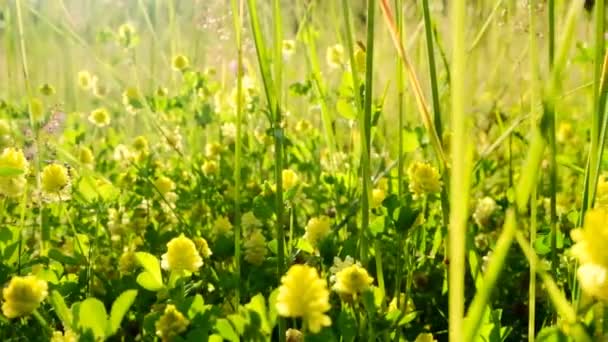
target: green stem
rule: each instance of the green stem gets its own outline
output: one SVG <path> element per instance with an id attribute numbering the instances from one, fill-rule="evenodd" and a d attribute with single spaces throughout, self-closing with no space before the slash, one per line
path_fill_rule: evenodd
<path id="1" fill-rule="evenodd" d="M 242 87 L 243 60 L 242 41 L 241 36 L 243 0 L 238 5 L 236 0 L 231 0 L 234 21 L 237 49 L 237 97 L 236 120 L 236 130 L 234 164 L 234 179 L 235 189 L 234 193 L 235 229 L 234 243 L 235 253 L 235 259 L 237 279 L 237 285 L 235 291 L 235 300 L 237 309 L 240 302 L 241 266 L 241 211 L 240 207 L 241 187 L 241 165 L 242 143 L 242 116 L 243 94 Z"/>
<path id="2" fill-rule="evenodd" d="M 469 139 L 467 125 L 467 117 L 465 113 L 465 19 L 466 0 L 451 0 L 451 26 L 453 51 L 451 73 L 451 122 L 452 128 L 451 145 L 451 160 L 452 166 L 449 179 L 458 180 L 450 183 L 450 200 L 449 241 L 449 273 L 448 277 L 449 303 L 449 342 L 457 342 L 464 341 L 463 329 L 464 301 L 465 296 L 464 277 L 465 271 L 466 225 L 468 214 L 468 202 L 461 199 L 469 197 L 469 170 L 471 153 L 467 143 Z"/>

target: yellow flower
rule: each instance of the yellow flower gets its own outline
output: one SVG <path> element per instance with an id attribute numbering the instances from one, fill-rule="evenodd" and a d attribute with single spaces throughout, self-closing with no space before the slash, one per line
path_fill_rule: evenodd
<path id="1" fill-rule="evenodd" d="M 77 76 L 77 80 L 78 84 L 83 90 L 87 90 L 91 87 L 92 83 L 92 78 L 91 74 L 87 71 L 83 70 L 78 72 Z"/>
<path id="2" fill-rule="evenodd" d="M 303 342 L 304 340 L 304 338 L 303 333 L 296 329 L 291 328 L 286 331 L 286 341 L 289 342 Z"/>
<path id="3" fill-rule="evenodd" d="M 297 185 L 299 181 L 299 178 L 296 172 L 290 169 L 285 169 L 283 170 L 282 171 L 282 180 L 283 188 L 285 191 L 289 190 Z"/>
<path id="4" fill-rule="evenodd" d="M 557 134 L 557 141 L 561 143 L 565 143 L 571 140 L 574 135 L 572 124 L 567 122 L 561 122 L 558 128 Z"/>
<path id="5" fill-rule="evenodd" d="M 601 265 L 608 268 L 608 248 L 605 247 L 608 245 L 608 230 L 604 228 L 608 220 L 608 208 L 594 208 L 588 211 L 585 216 L 584 225 L 583 229 L 576 229 L 571 232 L 573 240 L 576 242 L 571 251 L 574 256 L 579 260 L 580 264 L 592 264 Z"/>
<path id="6" fill-rule="evenodd" d="M 133 142 L 133 148 L 137 151 L 142 152 L 146 152 L 148 151 L 149 145 L 147 139 L 143 136 L 139 136 L 135 138 Z"/>
<path id="7" fill-rule="evenodd" d="M 124 274 L 128 274 L 134 271 L 138 265 L 138 263 L 135 252 L 130 250 L 127 250 L 123 252 L 123 253 L 120 257 L 118 263 L 118 268 L 120 272 Z"/>
<path id="8" fill-rule="evenodd" d="M 400 310 L 401 307 L 405 306 L 405 313 L 409 313 L 415 311 L 415 306 L 413 301 L 411 298 L 407 298 L 405 294 L 404 293 L 400 293 L 399 299 L 400 303 L 399 302 L 400 307 L 397 306 L 397 296 L 393 297 L 393 298 L 389 304 L 388 311 L 389 313 L 398 310 Z M 406 302 L 407 299 L 407 304 Z"/>
<path id="9" fill-rule="evenodd" d="M 199 254 L 193 241 L 181 234 L 179 237 L 174 238 L 167 243 L 167 253 L 163 254 L 161 260 L 161 265 L 163 269 L 171 271 L 180 272 L 184 271 L 193 272 L 197 271 L 203 264 L 203 261 Z"/>
<path id="10" fill-rule="evenodd" d="M 29 166 L 29 164 L 22 151 L 15 148 L 5 148 L 0 156 L 0 167 L 4 167 L 17 169 L 23 173 L 27 173 Z"/>
<path id="11" fill-rule="evenodd" d="M 155 180 L 154 184 L 155 186 L 162 195 L 164 195 L 174 190 L 175 188 L 175 184 L 172 180 L 165 176 L 160 176 Z"/>
<path id="12" fill-rule="evenodd" d="M 198 250 L 203 258 L 208 258 L 213 254 L 210 248 L 209 247 L 208 243 L 204 238 L 200 237 L 195 237 L 194 240 L 195 245 L 196 245 Z"/>
<path id="13" fill-rule="evenodd" d="M 207 143 L 205 146 L 205 156 L 208 158 L 212 158 L 216 157 L 221 153 L 222 149 L 221 145 L 217 143 L 213 142 L 215 143 Z"/>
<path id="14" fill-rule="evenodd" d="M 125 48 L 129 48 L 135 46 L 138 41 L 137 33 L 134 27 L 130 23 L 126 23 L 121 25 L 118 29 L 118 43 Z"/>
<path id="15" fill-rule="evenodd" d="M 189 66 L 189 60 L 186 56 L 182 55 L 177 55 L 173 57 L 172 64 L 173 69 L 177 71 L 182 71 L 186 70 Z"/>
<path id="16" fill-rule="evenodd" d="M 219 216 L 215 221 L 213 225 L 213 229 L 215 236 L 228 235 L 232 234 L 232 229 L 233 227 L 230 221 L 224 216 Z"/>
<path id="17" fill-rule="evenodd" d="M 175 306 L 171 304 L 167 305 L 163 315 L 161 316 L 155 324 L 156 331 L 156 335 L 160 337 L 163 342 L 167 341 L 171 341 L 177 336 L 186 331 L 188 326 L 190 323 L 181 312 L 177 310 Z"/>
<path id="18" fill-rule="evenodd" d="M 579 265 L 577 272 L 577 277 L 584 292 L 589 295 L 604 301 L 608 301 L 608 271 L 605 266 L 588 263 Z"/>
<path id="19" fill-rule="evenodd" d="M 304 237 L 307 241 L 308 240 L 313 247 L 317 247 L 318 243 L 322 241 L 329 233 L 331 228 L 330 225 L 330 218 L 324 215 L 319 217 L 311 218 L 308 222 L 305 229 L 306 231 Z"/>
<path id="20" fill-rule="evenodd" d="M 241 220 L 241 225 L 245 233 L 257 228 L 259 228 L 262 226 L 262 222 L 255 216 L 253 212 L 249 211 L 242 215 Z"/>
<path id="21" fill-rule="evenodd" d="M 301 265 L 297 264 L 292 266 L 281 279 L 281 286 L 279 287 L 276 307 L 279 315 L 285 317 L 301 317 L 306 328 L 313 333 L 319 332 L 323 326 L 327 327 L 331 325 L 331 318 L 324 314 L 330 309 L 329 296 L 325 280 L 320 278 L 315 268 L 305 265 Z"/>
<path id="22" fill-rule="evenodd" d="M 39 307 L 40 303 L 46 298 L 48 294 L 46 282 L 37 278 L 34 276 L 28 276 L 22 277 L 18 276 L 14 276 L 7 287 L 3 291 L 3 296 L 4 302 L 2 306 L 2 311 L 5 316 L 10 319 L 25 316 L 30 314 Z"/>
<path id="23" fill-rule="evenodd" d="M 143 104 L 141 98 L 142 98 L 137 88 L 133 87 L 127 87 L 122 94 L 122 99 L 123 105 L 129 109 L 132 113 L 135 109 L 139 109 L 143 108 Z"/>
<path id="24" fill-rule="evenodd" d="M 380 188 L 376 188 L 372 190 L 372 208 L 375 208 L 381 206 L 385 198 L 386 198 L 386 194 L 384 190 Z"/>
<path id="25" fill-rule="evenodd" d="M 258 228 L 250 234 L 244 244 L 245 253 L 244 259 L 251 264 L 256 265 L 261 265 L 265 258 L 267 250 L 266 249 L 266 242 L 264 236 Z"/>
<path id="26" fill-rule="evenodd" d="M 88 165 L 92 165 L 94 162 L 94 156 L 92 152 L 88 147 L 84 146 L 81 146 L 78 151 L 78 155 L 79 161 L 83 164 Z"/>
<path id="27" fill-rule="evenodd" d="M 212 160 L 208 160 L 204 162 L 201 168 L 205 176 L 208 176 L 217 173 L 218 169 L 218 163 Z"/>
<path id="28" fill-rule="evenodd" d="M 330 68 L 336 69 L 341 67 L 344 63 L 344 49 L 342 45 L 338 44 L 337 44 L 327 48 L 326 55 L 326 61 Z"/>
<path id="29" fill-rule="evenodd" d="M 88 118 L 89 121 L 99 127 L 104 127 L 110 124 L 110 115 L 107 109 L 106 109 L 102 107 L 91 111 L 91 112 Z"/>
<path id="30" fill-rule="evenodd" d="M 408 167 L 409 189 L 414 195 L 414 197 L 419 197 L 428 194 L 439 192 L 441 189 L 441 183 L 440 176 L 436 168 L 427 163 L 419 162 L 415 162 Z"/>
<path id="31" fill-rule="evenodd" d="M 56 194 L 58 193 L 69 185 L 70 179 L 66 167 L 60 164 L 51 164 L 44 167 L 42 171 L 41 182 L 43 191 L 50 194 Z"/>
<path id="32" fill-rule="evenodd" d="M 336 282 L 332 289 L 341 294 L 353 295 L 357 295 L 369 288 L 373 281 L 373 277 L 370 277 L 366 269 L 358 265 L 354 264 L 338 272 L 336 276 Z"/>
<path id="33" fill-rule="evenodd" d="M 52 336 L 50 342 L 78 342 L 79 340 L 79 335 L 68 329 L 63 333 L 60 331 L 54 331 Z"/>

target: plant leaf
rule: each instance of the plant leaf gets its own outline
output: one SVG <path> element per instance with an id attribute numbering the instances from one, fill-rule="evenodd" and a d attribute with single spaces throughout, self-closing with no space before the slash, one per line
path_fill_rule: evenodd
<path id="1" fill-rule="evenodd" d="M 137 290 L 126 290 L 113 302 L 111 310 L 109 324 L 108 336 L 110 336 L 117 332 L 125 315 L 134 302 L 138 292 Z"/>

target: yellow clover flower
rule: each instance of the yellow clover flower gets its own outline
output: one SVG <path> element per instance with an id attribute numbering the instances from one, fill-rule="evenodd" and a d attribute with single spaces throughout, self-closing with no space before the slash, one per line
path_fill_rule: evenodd
<path id="1" fill-rule="evenodd" d="M 42 171 L 41 182 L 43 191 L 49 194 L 56 194 L 67 187 L 69 184 L 70 180 L 67 168 L 63 165 L 54 163 L 49 165 L 45 166 Z"/>
<path id="2" fill-rule="evenodd" d="M 92 111 L 91 112 L 88 118 L 89 121 L 95 125 L 99 127 L 104 127 L 109 125 L 111 120 L 110 115 L 107 109 L 106 109 L 102 107 L 96 109 Z"/>
<path id="3" fill-rule="evenodd" d="M 80 87 L 84 90 L 88 90 L 92 85 L 92 76 L 88 71 L 84 70 L 78 72 L 77 77 L 77 82 Z"/>
<path id="4" fill-rule="evenodd" d="M 250 234 L 244 244 L 244 259 L 251 264 L 256 265 L 261 265 L 265 258 L 267 251 L 266 246 L 266 242 L 264 236 L 260 230 L 256 229 Z"/>
<path id="5" fill-rule="evenodd" d="M 205 176 L 209 176 L 215 174 L 219 169 L 218 163 L 212 160 L 206 160 L 203 164 L 201 168 L 203 173 Z"/>
<path id="6" fill-rule="evenodd" d="M 178 272 L 186 271 L 191 272 L 196 272 L 203 264 L 203 260 L 199 254 L 195 244 L 193 241 L 181 234 L 179 237 L 174 238 L 167 243 L 167 253 L 163 254 L 161 260 L 161 267 L 166 270 Z"/>
<path id="7" fill-rule="evenodd" d="M 178 71 L 182 71 L 186 70 L 189 66 L 189 60 L 186 56 L 182 55 L 177 55 L 173 57 L 172 62 L 172 66 L 174 70 Z"/>
<path id="8" fill-rule="evenodd" d="M 14 276 L 7 287 L 3 291 L 3 296 L 4 302 L 2 305 L 2 311 L 5 316 L 10 319 L 29 315 L 30 314 L 39 307 L 40 303 L 47 297 L 48 293 L 47 283 L 33 276 L 28 276 L 22 277 L 18 276 Z"/>
<path id="9" fill-rule="evenodd" d="M 356 264 L 350 266 L 343 269 L 336 274 L 336 282 L 333 287 L 335 291 L 341 294 L 351 295 L 356 296 L 369 288 L 373 281 L 373 277 L 370 277 L 366 269 Z"/>
<path id="10" fill-rule="evenodd" d="M 386 197 L 386 191 L 381 188 L 376 188 L 372 190 L 372 208 L 376 208 L 382 205 L 383 202 Z"/>
<path id="11" fill-rule="evenodd" d="M 213 254 L 208 244 L 207 240 L 201 237 L 194 237 L 194 242 L 198 250 L 203 258 L 208 258 Z"/>
<path id="12" fill-rule="evenodd" d="M 187 328 L 190 323 L 188 319 L 174 306 L 174 305 L 170 304 L 166 306 L 164 313 L 158 320 L 155 324 L 156 331 L 156 335 L 161 338 L 163 342 L 167 341 L 171 341 L 177 336 L 186 331 Z"/>
<path id="13" fill-rule="evenodd" d="M 331 318 L 325 314 L 330 308 L 329 295 L 325 280 L 320 278 L 315 268 L 305 265 L 296 264 L 292 266 L 281 279 L 281 286 L 279 287 L 276 306 L 279 315 L 285 317 L 302 317 L 305 326 L 310 332 L 315 333 L 319 332 L 322 327 L 326 327 L 331 325 Z"/>
<path id="14" fill-rule="evenodd" d="M 329 233 L 331 228 L 330 225 L 330 218 L 324 215 L 318 217 L 312 218 L 309 220 L 305 228 L 306 231 L 304 237 L 313 247 L 317 247 L 318 243 L 322 241 Z"/>
<path id="15" fill-rule="evenodd" d="M 213 231 L 216 237 L 217 236 L 225 235 L 229 235 L 232 233 L 232 229 L 233 227 L 230 221 L 224 216 L 219 216 L 215 221 L 213 225 Z"/>
<path id="16" fill-rule="evenodd" d="M 160 176 L 155 180 L 154 184 L 155 186 L 162 195 L 164 195 L 174 190 L 175 188 L 175 183 L 169 178 L 165 176 Z"/>
<path id="17" fill-rule="evenodd" d="M 439 173 L 436 168 L 427 163 L 420 162 L 416 162 L 411 164 L 407 171 L 409 179 L 409 189 L 414 195 L 414 197 L 419 197 L 427 194 L 438 193 L 441 189 L 441 182 Z"/>
<path id="18" fill-rule="evenodd" d="M 299 182 L 299 178 L 296 172 L 290 169 L 285 169 L 283 170 L 282 171 L 282 179 L 283 189 L 286 191 L 291 189 L 296 186 Z"/>

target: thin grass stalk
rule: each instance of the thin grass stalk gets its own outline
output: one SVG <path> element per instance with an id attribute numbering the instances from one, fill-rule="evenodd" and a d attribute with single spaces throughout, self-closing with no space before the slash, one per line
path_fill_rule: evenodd
<path id="1" fill-rule="evenodd" d="M 343 15 L 345 24 L 345 37 L 350 64 L 353 83 L 353 91 L 355 96 L 356 106 L 359 115 L 359 123 L 361 146 L 361 157 L 360 164 L 362 176 L 361 215 L 361 227 L 359 231 L 359 259 L 367 266 L 367 240 L 366 233 L 368 229 L 369 221 L 369 190 L 368 186 L 370 179 L 369 157 L 368 150 L 368 140 L 366 137 L 366 131 L 365 126 L 366 120 L 365 105 L 368 98 L 362 99 L 360 91 L 360 83 L 354 55 L 354 44 L 352 24 L 350 16 L 349 0 L 342 0 Z M 366 56 L 366 76 L 369 69 L 368 61 L 370 52 L 369 47 Z M 367 97 L 368 90 L 367 85 L 365 93 Z M 370 19 L 368 15 L 368 27 Z M 368 13 L 369 11 L 369 3 L 368 5 Z"/>
<path id="2" fill-rule="evenodd" d="M 368 245 L 366 236 L 369 228 L 370 205 L 371 193 L 371 169 L 370 165 L 371 151 L 371 122 L 373 99 L 373 73 L 374 51 L 374 38 L 375 16 L 376 0 L 367 0 L 367 28 L 366 57 L 365 80 L 364 106 L 363 119 L 360 123 L 361 141 L 365 141 L 365 147 L 362 151 L 361 163 L 362 183 L 362 212 L 361 235 L 360 245 L 361 251 L 361 260 L 365 265 L 367 262 Z"/>
<path id="3" fill-rule="evenodd" d="M 531 106 L 530 110 L 531 116 L 531 129 L 535 129 L 538 124 L 538 110 L 541 106 L 540 93 L 540 76 L 539 65 L 536 18 L 535 12 L 536 4 L 536 0 L 531 0 L 528 10 L 529 24 L 529 64 L 531 76 L 530 88 L 531 98 Z M 529 342 L 534 342 L 535 338 L 536 304 L 536 264 L 532 259 L 529 263 L 529 285 L 528 338 Z M 531 190 L 529 240 L 531 245 L 535 244 L 537 231 L 537 186 L 533 186 Z"/>
<path id="4" fill-rule="evenodd" d="M 13 100 L 13 89 L 15 82 L 13 61 L 14 49 L 14 43 L 13 39 L 14 35 L 13 30 L 13 25 L 10 6 L 6 6 L 5 19 L 6 23 L 6 27 L 4 35 L 5 37 L 5 46 L 6 82 L 6 88 L 7 100 Z"/>
<path id="5" fill-rule="evenodd" d="M 457 181 L 450 182 L 450 205 L 451 209 L 449 223 L 449 272 L 448 276 L 449 308 L 449 341 L 454 342 L 464 341 L 463 321 L 465 292 L 464 279 L 465 272 L 466 224 L 468 213 L 467 201 L 461 199 L 468 198 L 469 186 L 470 149 L 467 143 L 469 140 L 465 110 L 465 18 L 466 0 L 452 0 L 450 18 L 452 36 L 451 97 L 451 120 L 452 132 L 450 145 L 451 149 L 451 166 L 450 179 Z"/>
<path id="6" fill-rule="evenodd" d="M 427 55 L 429 67 L 429 75 L 431 83 L 431 88 L 433 112 L 433 121 L 435 130 L 441 142 L 443 142 L 442 115 L 439 96 L 437 75 L 436 71 L 435 52 L 433 44 L 432 24 L 428 0 L 422 0 L 423 12 L 424 20 Z M 441 175 L 444 185 L 441 190 L 440 196 L 443 216 L 443 220 L 446 225 L 449 219 L 449 201 L 447 188 L 448 186 L 448 178 L 447 169 L 440 163 L 440 169 Z"/>
<path id="7" fill-rule="evenodd" d="M 37 152 L 34 156 L 34 171 L 36 180 L 37 190 L 40 194 L 41 190 L 41 177 L 40 179 L 41 162 L 40 155 L 41 151 L 39 141 L 39 131 L 36 126 L 32 111 L 32 102 L 33 96 L 30 82 L 24 32 L 23 25 L 23 19 L 21 7 L 21 0 L 16 0 L 16 12 L 18 31 L 19 43 L 21 55 L 22 69 L 24 82 L 26 93 L 26 97 L 28 102 L 27 106 L 29 115 L 30 128 L 34 135 L 34 142 Z M 42 214 L 43 210 L 43 203 L 40 196 L 38 196 L 38 205 L 39 209 L 38 218 L 38 226 L 41 235 L 40 248 L 41 246 L 40 254 L 45 257 L 46 253 L 46 244 L 44 231 Z"/>
<path id="8" fill-rule="evenodd" d="M 237 92 L 236 115 L 236 135 L 235 140 L 234 171 L 234 179 L 235 189 L 234 193 L 235 231 L 234 241 L 235 255 L 235 270 L 237 277 L 237 286 L 235 292 L 235 298 L 236 308 L 240 303 L 241 265 L 241 210 L 240 206 L 241 196 L 241 169 L 242 137 L 243 87 L 242 77 L 243 71 L 242 30 L 243 1 L 231 0 L 234 23 L 235 37 L 237 48 Z"/>
<path id="9" fill-rule="evenodd" d="M 483 282 L 481 286 L 478 290 L 469 308 L 465 322 L 464 331 L 464 341 L 473 341 L 477 338 L 477 334 L 482 323 L 484 311 L 487 310 L 487 305 L 503 267 L 514 237 L 516 230 L 516 219 L 514 209 L 509 209 L 506 214 L 506 219 L 500 236 L 493 251 L 492 257 L 483 276 Z"/>
<path id="10" fill-rule="evenodd" d="M 549 64 L 550 68 L 553 65 L 555 52 L 555 0 L 548 0 L 548 54 Z"/>
<path id="11" fill-rule="evenodd" d="M 272 121 L 275 151 L 275 165 L 274 172 L 276 187 L 275 200 L 276 232 L 278 245 L 277 258 L 277 279 L 280 279 L 283 273 L 285 264 L 285 234 L 283 220 L 284 213 L 282 176 L 283 164 L 283 132 L 281 123 L 280 102 L 280 94 L 276 94 L 280 89 L 276 87 L 272 75 L 266 48 L 260 25 L 256 0 L 247 0 L 250 19 L 254 41 L 265 93 Z M 279 321 L 279 341 L 285 341 L 285 320 L 281 318 Z M 275 46 L 279 40 L 281 33 L 279 25 L 275 22 Z M 280 9 L 279 4 L 275 1 L 273 12 L 273 17 L 280 16 Z M 281 75 L 276 75 L 277 71 L 280 73 L 281 68 L 275 65 L 275 78 Z M 277 21 L 281 18 L 273 18 Z M 281 55 L 277 53 L 275 57 Z M 280 63 L 280 61 L 275 61 L 275 63 Z"/>
<path id="12" fill-rule="evenodd" d="M 403 126 L 405 101 L 404 97 L 405 93 L 405 88 L 403 76 L 403 63 L 400 58 L 396 56 L 397 93 L 398 109 L 398 166 L 397 164 L 398 194 L 400 202 L 403 197 L 403 185 L 404 181 L 403 170 L 403 130 Z M 405 266 L 402 257 L 406 237 L 406 233 L 398 233 L 398 237 L 397 268 L 394 293 L 396 300 L 396 307 L 401 308 L 401 286 L 403 274 L 403 270 Z M 404 34 L 403 5 L 402 0 L 395 0 L 396 23 L 400 39 Z"/>
<path id="13" fill-rule="evenodd" d="M 432 118 L 429 112 L 429 108 L 417 75 L 409 59 L 395 23 L 393 14 L 389 4 L 389 0 L 381 0 L 380 4 L 382 12 L 394 45 L 400 58 L 402 59 L 405 70 L 408 76 L 410 85 L 413 91 L 417 106 L 423 123 L 428 134 L 436 156 L 440 164 L 447 168 L 447 160 L 444 153 L 440 138 L 435 129 Z"/>

